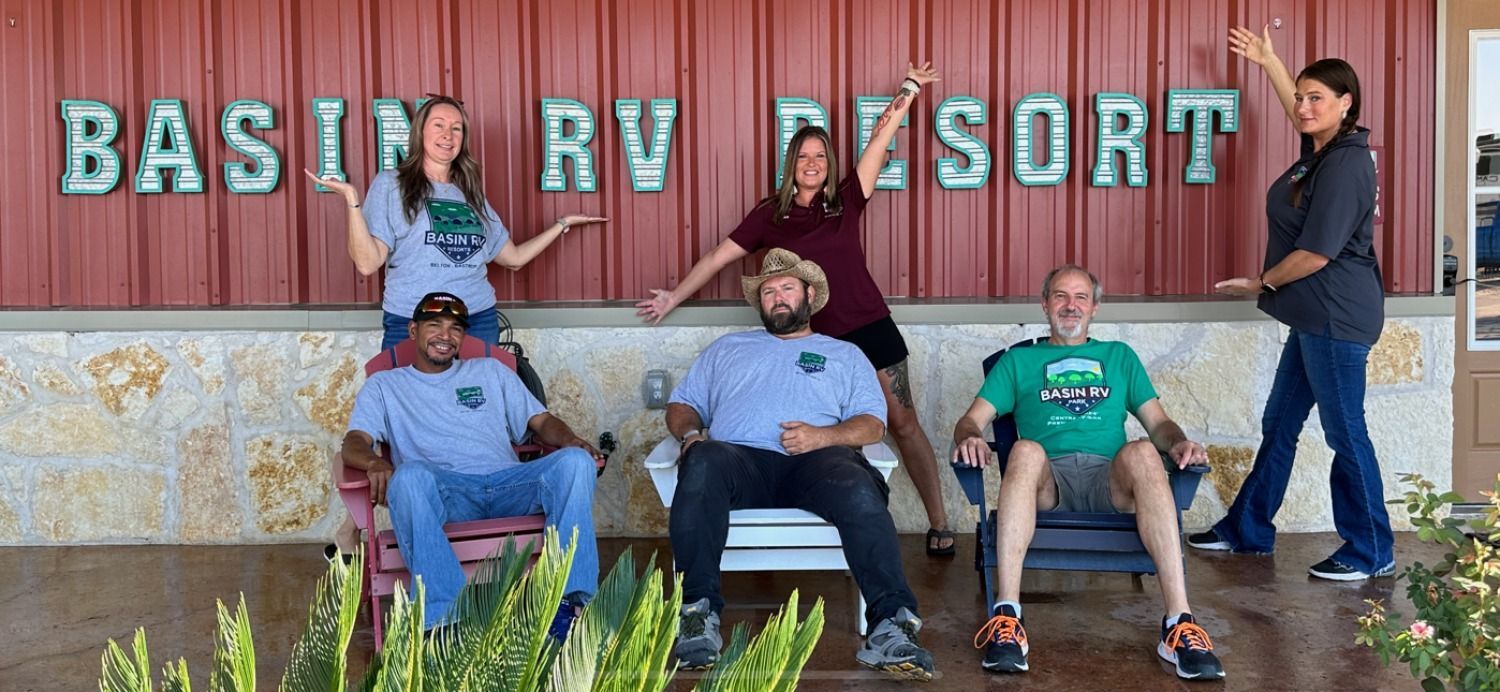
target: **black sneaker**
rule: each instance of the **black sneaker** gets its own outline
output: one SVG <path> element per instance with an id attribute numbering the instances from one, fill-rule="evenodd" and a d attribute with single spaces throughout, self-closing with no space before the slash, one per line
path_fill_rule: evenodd
<path id="1" fill-rule="evenodd" d="M 709 599 L 705 597 L 693 603 L 681 606 L 678 637 L 674 645 L 673 652 L 682 670 L 702 670 L 710 668 L 717 662 L 723 643 L 719 630 L 720 615 L 711 611 Z"/>
<path id="2" fill-rule="evenodd" d="M 565 599 L 560 604 L 548 630 L 548 636 L 556 642 L 559 646 L 564 642 L 571 627 L 578 615 L 574 604 Z"/>
<path id="3" fill-rule="evenodd" d="M 992 672 L 1011 673 L 1024 672 L 1029 669 L 1028 659 L 1029 644 L 1022 620 L 1016 616 L 1014 608 L 1008 605 L 1001 605 L 998 611 L 975 636 L 974 642 L 975 648 L 983 648 L 985 653 L 981 664 L 983 669 Z"/>
<path id="4" fill-rule="evenodd" d="M 325 544 L 324 553 L 324 558 L 331 562 L 337 558 L 341 558 L 345 565 L 352 565 L 355 555 L 351 552 L 342 552 L 336 543 Z"/>
<path id="5" fill-rule="evenodd" d="M 1230 551 L 1234 548 L 1212 529 L 1207 531 L 1188 535 L 1186 541 L 1189 546 L 1200 550 L 1217 551 Z"/>
<path id="6" fill-rule="evenodd" d="M 919 645 L 917 637 L 922 625 L 920 618 L 906 607 L 901 607 L 895 616 L 883 619 L 873 628 L 862 646 L 856 653 L 857 661 L 870 668 L 883 671 L 907 679 L 922 681 L 930 681 L 935 671 L 934 659 L 931 653 Z"/>
<path id="7" fill-rule="evenodd" d="M 1221 679 L 1226 677 L 1221 663 L 1213 652 L 1213 645 L 1207 633 L 1194 620 L 1190 614 L 1183 613 L 1177 623 L 1169 629 L 1164 618 L 1161 638 L 1157 651 L 1159 657 L 1175 665 L 1176 673 L 1179 678 L 1192 680 Z"/>
<path id="8" fill-rule="evenodd" d="M 1372 574 L 1364 572 L 1330 557 L 1308 568 L 1308 572 L 1310 576 L 1333 581 L 1357 581 L 1373 578 L 1393 576 L 1395 572 L 1395 564 L 1394 560 Z"/>

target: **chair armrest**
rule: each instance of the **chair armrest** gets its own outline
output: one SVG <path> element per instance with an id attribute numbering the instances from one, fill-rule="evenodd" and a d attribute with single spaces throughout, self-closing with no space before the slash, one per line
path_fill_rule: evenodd
<path id="1" fill-rule="evenodd" d="M 677 465 L 680 445 L 674 437 L 668 435 L 654 447 L 645 459 L 643 464 L 646 469 L 669 469 Z"/>
<path id="2" fill-rule="evenodd" d="M 1200 482 L 1204 475 L 1212 471 L 1209 465 L 1190 465 L 1181 469 L 1177 468 L 1175 464 L 1169 462 L 1168 467 L 1169 481 L 1177 508 L 1184 511 L 1190 508 Z"/>
<path id="3" fill-rule="evenodd" d="M 889 475 L 889 471 L 895 468 L 899 463 L 896 453 L 882 441 L 862 446 L 861 452 L 870 465 Z"/>
<path id="4" fill-rule="evenodd" d="M 364 471 L 344 465 L 341 454 L 337 452 L 333 455 L 331 469 L 337 490 L 354 490 L 369 487 L 368 477 Z"/>
<path id="5" fill-rule="evenodd" d="M 973 467 L 961 461 L 950 465 L 966 497 L 971 505 L 983 506 L 984 494 L 984 488 L 983 467 Z"/>

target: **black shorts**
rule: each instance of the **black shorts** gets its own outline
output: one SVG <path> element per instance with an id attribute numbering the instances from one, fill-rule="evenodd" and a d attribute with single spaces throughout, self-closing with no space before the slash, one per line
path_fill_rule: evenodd
<path id="1" fill-rule="evenodd" d="M 892 318 L 888 315 L 878 320 L 835 338 L 854 344 L 863 352 L 877 371 L 882 370 L 901 363 L 907 359 L 909 352 L 902 336 Z"/>

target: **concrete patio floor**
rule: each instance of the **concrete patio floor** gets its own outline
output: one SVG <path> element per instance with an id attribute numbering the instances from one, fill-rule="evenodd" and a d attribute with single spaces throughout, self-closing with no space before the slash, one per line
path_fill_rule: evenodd
<path id="1" fill-rule="evenodd" d="M 1366 598 L 1393 599 L 1394 579 L 1340 585 L 1308 579 L 1304 569 L 1338 547 L 1334 534 L 1282 535 L 1276 556 L 1254 557 L 1190 552 L 1187 579 L 1195 614 L 1212 636 L 1229 674 L 1225 683 L 1182 683 L 1153 655 L 1162 610 L 1155 580 L 1147 576 L 1139 592 L 1128 576 L 1090 573 L 1028 572 L 1022 588 L 1032 649 L 1030 673 L 1001 678 L 982 672 L 971 641 L 984 616 L 972 562 L 973 536 L 959 536 L 959 558 L 927 559 L 921 535 L 902 536 L 904 565 L 925 617 L 922 641 L 937 657 L 939 676 L 927 685 L 891 681 L 854 663 L 853 598 L 849 580 L 834 573 L 725 574 L 726 626 L 742 619 L 760 623 L 797 587 L 806 605 L 818 594 L 826 598 L 827 624 L 799 687 L 804 690 L 985 689 L 1082 690 L 1252 689 L 1257 690 L 1361 690 L 1418 689 L 1403 666 L 1382 669 L 1375 654 L 1354 644 L 1355 621 Z M 312 585 L 325 566 L 319 546 L 116 546 L 0 548 L 0 691 L 97 690 L 101 654 L 108 638 L 125 642 L 137 626 L 145 626 L 154 667 L 186 656 L 197 688 L 210 670 L 215 598 L 232 605 L 243 591 L 250 610 L 262 689 L 275 689 L 288 654 L 305 621 Z M 605 569 L 630 545 L 640 562 L 657 550 L 659 565 L 670 565 L 665 539 L 607 539 L 600 542 Z M 1399 567 L 1418 559 L 1431 565 L 1440 552 L 1418 544 L 1413 534 L 1398 535 Z M 361 621 L 351 648 L 351 668 L 362 670 L 373 644 L 369 622 Z M 690 690 L 692 676 L 680 676 L 674 689 Z"/>

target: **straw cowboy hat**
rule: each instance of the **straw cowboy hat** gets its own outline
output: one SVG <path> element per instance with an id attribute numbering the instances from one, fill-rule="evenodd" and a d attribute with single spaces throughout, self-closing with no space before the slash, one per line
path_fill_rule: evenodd
<path id="1" fill-rule="evenodd" d="M 741 282 L 745 297 L 752 307 L 760 308 L 758 295 L 761 284 L 771 278 L 783 276 L 792 276 L 800 279 L 812 287 L 814 291 L 811 304 L 811 312 L 816 313 L 825 306 L 829 298 L 827 279 L 822 269 L 815 263 L 809 260 L 803 260 L 796 254 L 788 250 L 777 248 L 769 251 L 763 260 L 762 273 L 754 276 L 742 276 Z"/>

